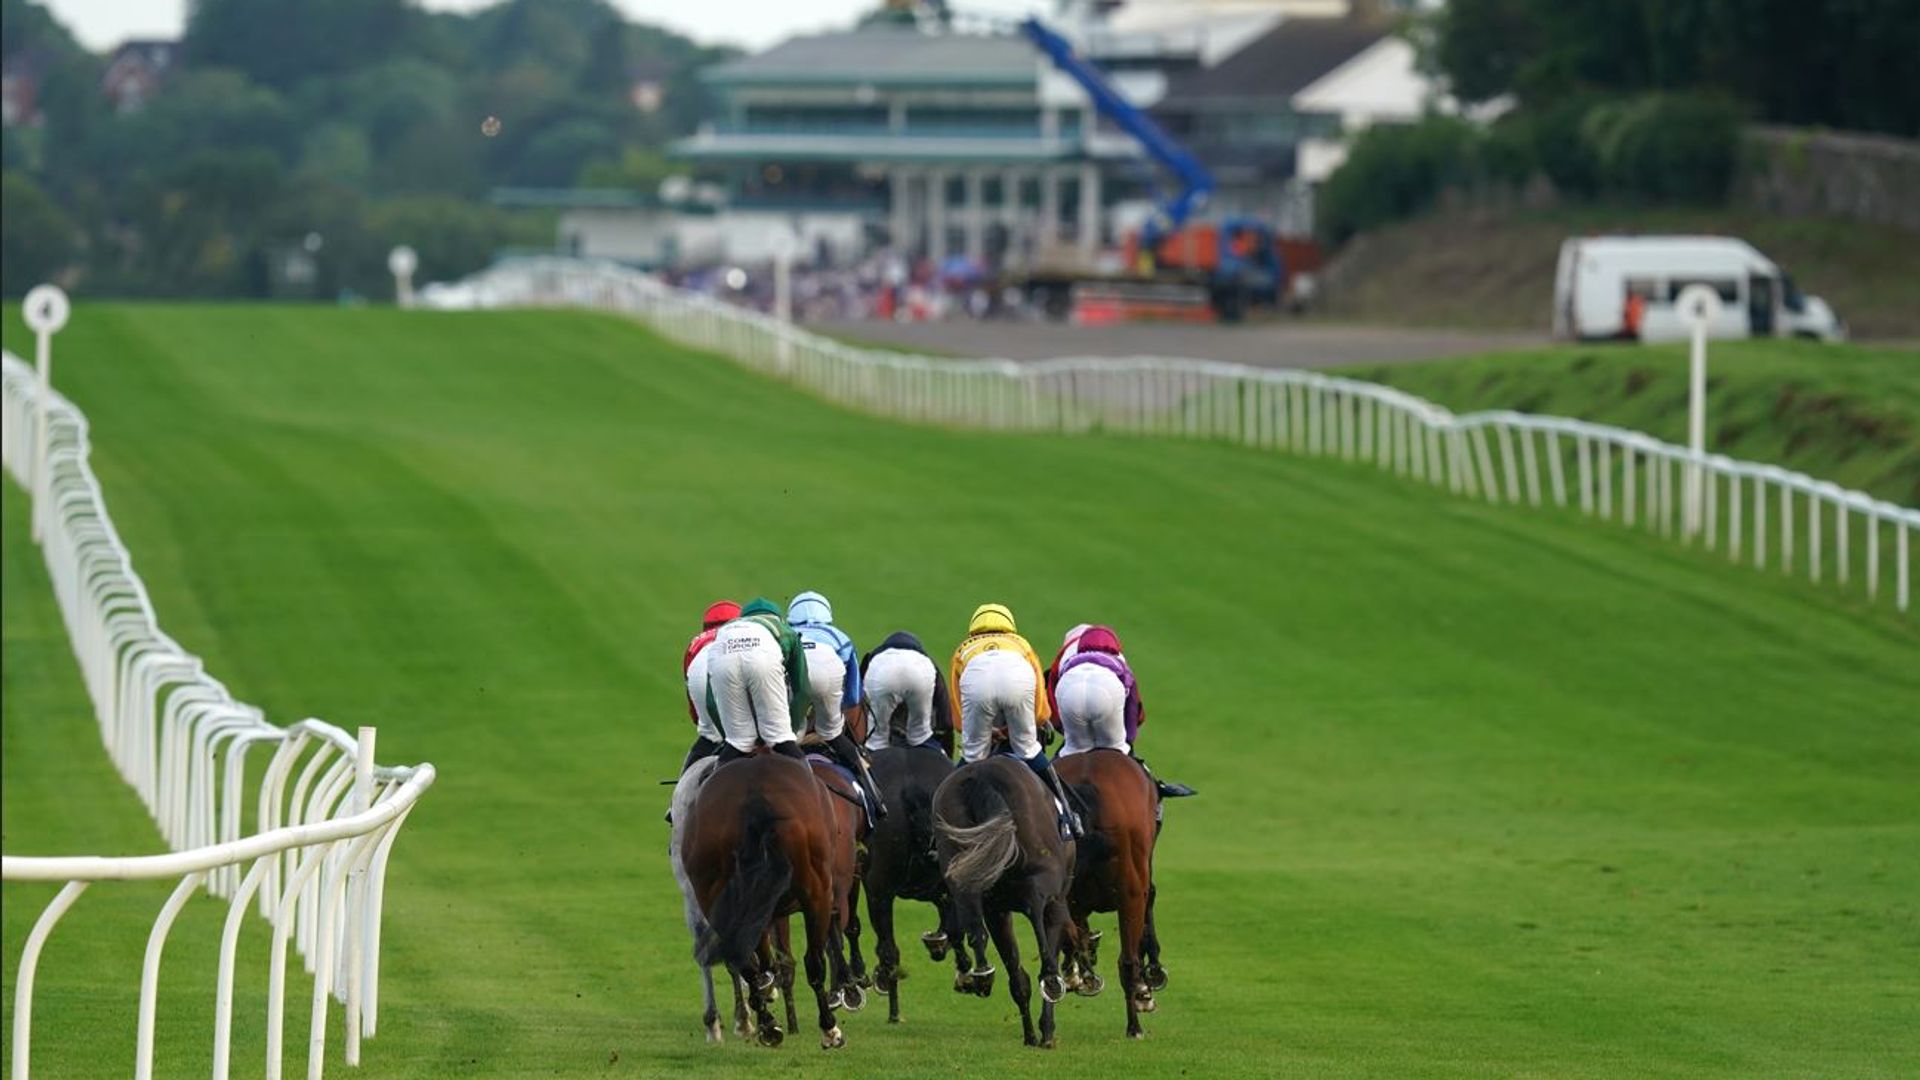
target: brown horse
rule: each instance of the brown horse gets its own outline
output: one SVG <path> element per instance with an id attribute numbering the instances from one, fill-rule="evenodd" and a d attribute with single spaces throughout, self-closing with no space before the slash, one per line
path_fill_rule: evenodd
<path id="1" fill-rule="evenodd" d="M 809 756 L 809 763 L 817 780 L 831 794 L 828 804 L 834 818 L 836 833 L 833 860 L 835 915 L 849 958 L 846 979 L 836 986 L 834 992 L 849 1011 L 859 1011 L 865 1004 L 866 967 L 859 943 L 861 928 L 858 911 L 860 882 L 861 848 L 868 840 L 869 823 L 866 810 L 856 787 L 834 764 L 819 756 Z"/>
<path id="2" fill-rule="evenodd" d="M 1097 938 L 1088 928 L 1089 913 L 1118 911 L 1120 938 L 1119 976 L 1127 999 L 1127 1034 L 1132 1039 L 1144 1036 L 1137 1014 L 1157 1008 L 1153 992 L 1165 984 L 1151 923 L 1154 894 L 1152 866 L 1156 837 L 1158 794 L 1150 775 L 1127 754 L 1109 748 L 1059 757 L 1054 765 L 1063 783 L 1073 789 L 1084 808 L 1085 837 L 1080 844 L 1074 877 L 1068 896 L 1072 922 L 1064 944 L 1068 984 L 1086 997 L 1098 993 L 1103 984 L 1095 970 Z"/>
<path id="3" fill-rule="evenodd" d="M 789 758 L 764 754 L 717 766 L 694 800 L 680 857 L 707 924 L 695 953 L 701 964 L 724 962 L 733 978 L 744 981 L 762 1045 L 778 1046 L 784 1037 L 767 1005 L 774 978 L 765 944 L 774 921 L 796 913 L 803 916 L 806 937 L 805 968 L 817 1002 L 822 1048 L 833 1049 L 845 1044 L 828 998 L 828 960 L 835 986 L 845 981 L 835 914 L 834 867 L 835 828 L 828 794 L 805 765 Z"/>
<path id="4" fill-rule="evenodd" d="M 1067 990 L 1058 965 L 1062 937 L 1069 917 L 1066 894 L 1075 863 L 1075 842 L 1062 838 L 1056 805 L 1039 777 L 1025 764 L 1000 754 L 958 768 L 937 790 L 933 803 L 937 853 L 952 905 L 953 921 L 975 952 L 974 986 L 956 985 L 957 990 L 989 991 L 993 969 L 984 964 L 988 933 L 1008 971 L 1008 987 L 1021 1015 L 1025 1043 L 1051 1049 L 1055 1041 L 1054 1007 Z M 1025 914 L 1037 938 L 1042 1005 L 1038 1037 L 1030 1011 L 1031 985 L 1023 969 L 1011 919 L 1014 912 Z"/>

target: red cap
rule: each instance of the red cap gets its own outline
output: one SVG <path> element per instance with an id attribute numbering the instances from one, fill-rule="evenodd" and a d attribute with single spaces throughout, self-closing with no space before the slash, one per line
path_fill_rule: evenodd
<path id="1" fill-rule="evenodd" d="M 703 618 L 703 628 L 711 629 L 732 621 L 740 616 L 741 608 L 739 604 L 730 600 L 722 600 L 714 603 L 706 609 Z"/>
<path id="2" fill-rule="evenodd" d="M 1103 626 L 1094 626 L 1087 629 L 1079 639 L 1078 646 L 1080 652 L 1103 652 L 1118 655 L 1124 651 L 1118 637 L 1110 628 Z"/>

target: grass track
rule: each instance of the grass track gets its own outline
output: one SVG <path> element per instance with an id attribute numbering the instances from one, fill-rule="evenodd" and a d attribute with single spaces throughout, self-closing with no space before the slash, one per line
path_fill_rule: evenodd
<path id="1" fill-rule="evenodd" d="M 1158 868 L 1172 985 L 1143 1045 L 1126 1044 L 1116 997 L 1067 1004 L 1051 1076 L 1912 1075 L 1919 1070 L 1920 776 L 1920 632 L 1817 589 L 1564 517 L 1465 503 L 1358 468 L 1178 442 L 960 435 L 849 416 L 609 319 L 560 313 L 437 315 L 263 308 L 83 307 L 58 345 L 59 382 L 93 419 L 97 470 L 167 628 L 237 692 L 284 722 L 308 714 L 380 726 L 383 761 L 434 760 L 443 777 L 399 841 L 390 882 L 381 1030 L 357 1076 L 946 1076 L 1036 1065 L 1003 994 L 989 1003 L 952 996 L 941 968 L 912 959 L 902 1028 L 869 1011 L 848 1020 L 849 1049 L 829 1058 L 800 1037 L 781 1053 L 704 1046 L 658 811 L 687 737 L 673 660 L 711 597 L 822 588 L 861 645 L 901 624 L 947 644 L 979 600 L 1006 599 L 1037 642 L 1090 615 L 1121 627 L 1153 708 L 1144 752 L 1206 794 L 1171 808 Z M 24 530 L 24 499 L 5 492 L 5 833 L 9 854 L 152 850 L 157 840 L 101 752 Z M 93 1077 L 128 1065 L 140 944 L 165 887 L 101 886 L 84 898 L 43 959 L 35 1075 Z M 164 1075 L 204 1072 L 218 904 L 191 903 L 170 945 L 159 1037 Z M 5 887 L 5 994 L 28 924 L 51 889 Z M 257 1060 L 260 1022 L 241 1028 L 240 1062 Z M 242 955 L 264 954 L 256 922 Z"/>

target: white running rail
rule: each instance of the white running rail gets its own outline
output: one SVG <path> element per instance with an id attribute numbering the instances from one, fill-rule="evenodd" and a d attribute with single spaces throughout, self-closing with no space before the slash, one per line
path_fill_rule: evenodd
<path id="1" fill-rule="evenodd" d="M 560 258 L 507 260 L 440 294 L 460 306 L 576 306 L 637 316 L 666 336 L 800 385 L 838 405 L 901 420 L 1000 430 L 1128 433 L 1217 440 L 1363 463 L 1487 502 L 1576 507 L 1585 515 L 1649 531 L 1763 569 L 1803 574 L 1910 612 L 1912 559 L 1920 512 L 1782 468 L 1691 451 L 1635 431 L 1568 419 L 1497 410 L 1460 415 L 1393 388 L 1314 372 L 1163 358 L 1077 358 L 1025 364 L 1004 360 L 950 360 L 858 348 L 806 332 L 775 318 L 667 286 L 647 275 L 609 263 Z"/>
<path id="2" fill-rule="evenodd" d="M 330 996 L 344 1005 L 345 1059 L 357 1066 L 361 1039 L 376 1032 L 381 923 L 386 865 L 399 828 L 436 776 L 432 765 L 386 769 L 374 765 L 374 729 L 363 726 L 356 736 L 313 718 L 283 728 L 267 723 L 258 709 L 239 701 L 190 654 L 160 630 L 147 591 L 109 517 L 90 463 L 87 420 L 57 392 L 43 397 L 32 369 L 11 354 L 0 354 L 0 455 L 8 472 L 32 493 L 49 573 L 109 757 L 146 804 L 172 854 L 135 857 L 0 857 L 0 879 L 65 883 L 37 920 L 23 948 L 15 984 L 10 1076 L 28 1080 L 34 982 L 40 953 L 54 926 L 92 882 L 109 880 L 178 879 L 151 929 L 142 966 L 135 1057 L 135 1078 L 152 1077 L 159 963 L 173 920 L 199 887 L 228 902 L 217 973 L 213 1076 L 222 1080 L 230 1074 L 234 973 L 243 914 L 253 901 L 271 925 L 265 1076 L 277 1080 L 282 1070 L 287 943 L 291 938 L 313 979 L 307 1076 L 322 1076 Z M 258 744 L 272 748 L 263 770 L 249 785 L 247 752 Z M 34 476 L 41 422 L 47 424 L 42 474 Z"/>

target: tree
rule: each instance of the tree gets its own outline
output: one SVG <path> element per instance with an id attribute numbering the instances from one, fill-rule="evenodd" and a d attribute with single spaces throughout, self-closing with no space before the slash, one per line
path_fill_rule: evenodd
<path id="1" fill-rule="evenodd" d="M 195 66 L 235 68 L 263 85 L 285 91 L 310 78 L 340 74 L 392 56 L 406 42 L 415 15 L 402 0 L 192 0 L 184 43 L 188 61 Z"/>
<path id="2" fill-rule="evenodd" d="M 68 217 L 41 190 L 22 174 L 10 171 L 0 174 L 0 202 L 4 202 L 6 223 L 0 231 L 0 293 L 10 297 L 18 296 L 38 284 L 59 278 L 72 261 L 77 248 L 78 231 Z"/>

